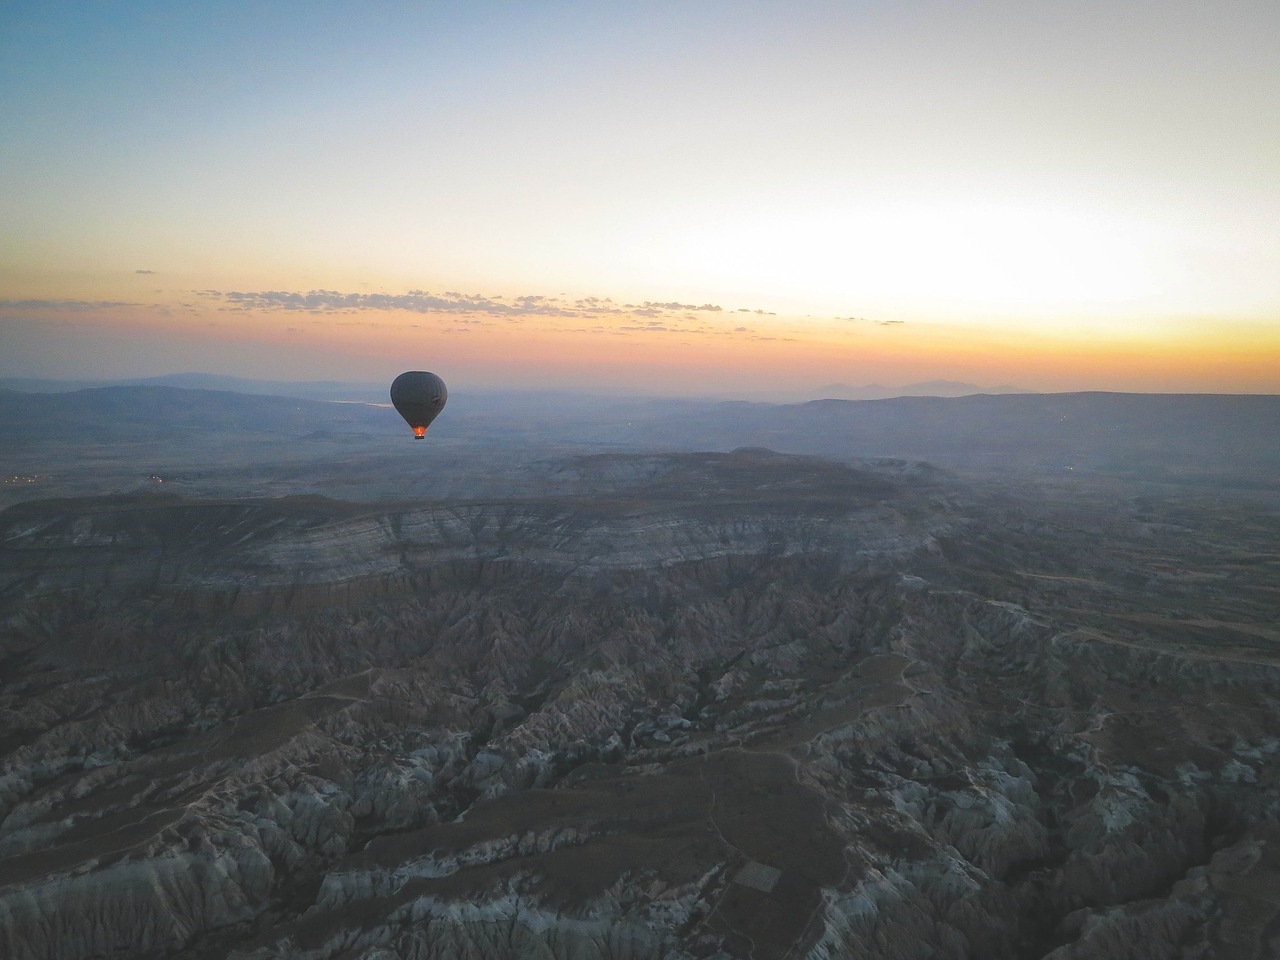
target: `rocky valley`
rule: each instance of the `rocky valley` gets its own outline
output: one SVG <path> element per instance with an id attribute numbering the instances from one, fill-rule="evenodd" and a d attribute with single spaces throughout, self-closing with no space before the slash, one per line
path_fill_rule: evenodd
<path id="1" fill-rule="evenodd" d="M 191 483 L 13 501 L 0 519 L 0 953 L 11 960 L 353 958 L 670 958 L 1037 958 L 1266 958 L 1280 954 L 1280 505 L 1273 492 L 1042 475 L 979 480 L 908 459 L 824 459 L 746 447 L 727 452 L 559 452 L 472 486 L 445 466 L 433 496 L 332 499 L 307 486 L 283 496 L 237 495 Z"/>

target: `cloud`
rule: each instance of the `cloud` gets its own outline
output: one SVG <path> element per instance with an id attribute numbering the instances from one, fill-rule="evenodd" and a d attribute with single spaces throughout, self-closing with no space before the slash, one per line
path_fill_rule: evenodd
<path id="1" fill-rule="evenodd" d="M 837 316 L 832 319 L 849 322 L 864 323 L 874 323 L 878 325 L 898 325 L 906 323 L 906 321 L 900 320 L 876 320 L 860 316 Z"/>
<path id="2" fill-rule="evenodd" d="M 494 297 L 450 291 L 442 295 L 434 295 L 427 291 L 413 290 L 403 294 L 365 293 L 346 293 L 330 290 L 313 290 L 306 293 L 283 291 L 228 292 L 208 291 L 206 295 L 244 309 L 281 310 L 308 310 L 319 313 L 364 310 L 403 310 L 408 312 L 462 314 L 484 313 L 513 318 L 532 315 L 574 317 L 580 312 L 543 297 L 527 296 L 518 298 L 512 303 L 505 303 Z"/>
<path id="3" fill-rule="evenodd" d="M 135 270 L 135 274 L 144 275 L 154 275 L 156 271 L 149 269 L 139 269 Z"/>
<path id="4" fill-rule="evenodd" d="M 136 307 L 142 305 L 136 303 L 104 300 L 92 301 L 63 299 L 59 300 L 37 299 L 27 299 L 23 300 L 0 300 L 0 309 L 48 309 L 80 311 L 126 307 Z"/>
<path id="5" fill-rule="evenodd" d="M 705 311 L 718 312 L 722 310 L 721 306 L 709 304 L 698 305 L 686 304 L 675 302 L 660 302 L 646 301 L 642 306 L 647 309 L 677 311 Z"/>
<path id="6" fill-rule="evenodd" d="M 317 289 L 305 292 L 284 290 L 228 291 L 210 289 L 196 292 L 200 296 L 217 302 L 219 310 L 240 312 L 257 311 L 309 312 L 314 315 L 352 314 L 367 311 L 403 311 L 415 313 L 451 315 L 456 323 L 482 324 L 485 316 L 514 323 L 537 317 L 592 320 L 614 317 L 619 319 L 650 320 L 649 330 L 657 324 L 682 324 L 725 311 L 723 307 L 712 303 L 692 304 L 672 300 L 664 301 L 652 300 L 620 304 L 608 297 L 584 297 L 571 300 L 560 297 L 527 293 L 514 297 L 468 293 L 451 290 L 439 293 L 416 289 L 401 293 L 344 292 L 335 290 Z M 762 309 L 739 308 L 734 312 L 770 316 L 774 315 Z M 689 332 L 714 333 L 724 332 L 700 328 Z"/>

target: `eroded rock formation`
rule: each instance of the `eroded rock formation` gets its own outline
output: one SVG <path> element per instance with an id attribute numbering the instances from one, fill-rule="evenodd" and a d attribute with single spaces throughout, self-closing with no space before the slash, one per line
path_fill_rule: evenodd
<path id="1" fill-rule="evenodd" d="M 116 957 L 365 958 L 1028 957 L 1270 957 L 1280 950 L 1276 591 L 1278 517 L 1245 505 L 984 494 L 922 468 L 887 462 L 856 469 L 756 450 L 732 454 L 588 458 L 546 467 L 527 500 L 359 506 L 316 499 L 216 502 L 151 497 L 22 504 L 0 515 L 0 735 L 0 956 L 17 959 Z"/>

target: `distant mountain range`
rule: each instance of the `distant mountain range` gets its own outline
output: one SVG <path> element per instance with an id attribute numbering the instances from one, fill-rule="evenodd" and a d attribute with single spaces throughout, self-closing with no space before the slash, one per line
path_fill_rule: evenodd
<path id="1" fill-rule="evenodd" d="M 346 399 L 386 402 L 387 384 L 375 382 L 313 381 L 273 381 L 194 372 L 153 377 L 94 381 L 32 378 L 0 378 L 0 389 L 31 393 L 62 393 L 85 389 L 122 386 L 161 386 L 273 396 L 289 396 L 323 400 Z M 1035 391 L 1007 385 L 988 387 L 966 382 L 946 380 L 933 380 L 900 386 L 831 384 L 801 390 L 773 391 L 734 399 L 798 402 L 826 399 L 864 400 L 914 396 L 955 397 L 983 394 L 1031 393 Z M 543 391 L 525 391 L 530 394 Z"/>
<path id="2" fill-rule="evenodd" d="M 890 458 L 921 460 L 956 469 L 1047 473 L 1094 472 L 1179 482 L 1222 481 L 1272 489 L 1280 487 L 1280 395 L 1172 395 L 1087 393 L 901 397 L 871 400 L 826 399 L 792 404 L 641 398 L 602 398 L 570 394 L 482 393 L 457 395 L 433 429 L 434 436 L 492 448 L 515 442 L 546 449 L 727 451 L 746 446 L 841 459 Z M 274 443 L 305 438 L 312 441 L 402 436 L 406 428 L 378 392 L 378 405 L 151 385 L 105 387 L 56 394 L 0 390 L 0 449 L 49 440 L 86 439 L 135 443 L 166 439 L 212 442 L 219 436 L 240 445 L 253 438 Z"/>
<path id="3" fill-rule="evenodd" d="M 1037 392 L 1028 389 L 1007 385 L 989 387 L 967 382 L 946 380 L 933 380 L 893 387 L 876 384 L 857 386 L 840 383 L 830 384 L 811 390 L 797 391 L 797 399 L 836 399 L 859 400 L 887 399 L 899 397 L 958 397 L 975 395 L 1010 394 L 1023 394 Z"/>
<path id="4" fill-rule="evenodd" d="M 154 386 L 201 390 L 224 391 L 242 394 L 273 396 L 286 396 L 328 400 L 339 399 L 374 400 L 387 401 L 388 384 L 369 382 L 318 381 L 272 381 L 194 372 L 153 377 L 94 381 L 33 378 L 0 378 L 0 389 L 29 393 L 63 393 L 87 389 L 129 386 Z"/>
<path id="5" fill-rule="evenodd" d="M 343 404 L 285 396 L 254 395 L 225 390 L 192 389 L 155 385 L 121 385 L 52 393 L 0 390 L 0 443 L 16 443 L 58 438 L 79 438 L 105 442 L 131 442 L 235 433 L 245 437 L 263 435 L 293 438 L 338 425 L 348 430 L 383 425 L 388 430 L 400 420 L 391 412 L 360 404 Z"/>
<path id="6" fill-rule="evenodd" d="M 874 400 L 822 400 L 793 404 L 722 403 L 697 415 L 673 416 L 637 428 L 637 435 L 671 447 L 730 450 L 734 445 L 762 446 L 782 452 L 841 457 L 896 457 L 967 469 L 1048 473 L 1098 472 L 1152 479 L 1184 481 L 1203 478 L 1224 478 L 1276 488 L 1280 483 L 1280 396 L 1266 395 L 1080 393 L 983 395 L 956 397 L 902 397 Z"/>

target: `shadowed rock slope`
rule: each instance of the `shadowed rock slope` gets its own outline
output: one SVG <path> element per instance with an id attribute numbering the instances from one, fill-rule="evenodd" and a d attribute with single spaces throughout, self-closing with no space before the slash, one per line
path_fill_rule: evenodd
<path id="1" fill-rule="evenodd" d="M 543 466 L 536 499 L 361 506 L 313 498 L 219 502 L 153 497 L 27 502 L 0 515 L 0 955 L 9 958 L 829 958 L 1263 958 L 1280 951 L 1280 847 L 1277 836 L 1279 516 L 1253 503 L 1127 496 L 1085 488 L 979 492 L 917 465 L 881 461 L 860 468 L 748 449 L 730 454 L 589 457 Z"/>

